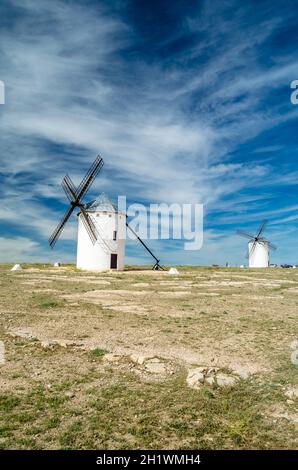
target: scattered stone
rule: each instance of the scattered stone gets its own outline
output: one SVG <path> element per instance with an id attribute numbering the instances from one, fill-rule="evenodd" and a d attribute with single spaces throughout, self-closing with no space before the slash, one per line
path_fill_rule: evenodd
<path id="1" fill-rule="evenodd" d="M 215 384 L 215 377 L 213 376 L 208 376 L 210 377 L 206 377 L 205 382 L 212 386 L 213 385 Z"/>
<path id="2" fill-rule="evenodd" d="M 192 388 L 197 389 L 201 387 L 201 386 L 204 382 L 205 375 L 204 374 L 201 367 L 197 368 L 195 368 L 188 371 L 188 373 L 186 381 L 188 386 Z"/>
<path id="3" fill-rule="evenodd" d="M 286 390 L 285 394 L 288 398 L 293 399 L 298 398 L 298 386 L 293 386 L 295 387 L 291 387 Z"/>
<path id="4" fill-rule="evenodd" d="M 46 349 L 51 348 L 55 347 L 54 346 L 54 343 L 50 341 L 42 341 L 41 343 L 41 347 Z"/>
<path id="5" fill-rule="evenodd" d="M 22 268 L 20 264 L 15 264 L 11 269 L 11 271 L 17 271 L 22 270 Z"/>
<path id="6" fill-rule="evenodd" d="M 169 275 L 179 275 L 179 271 L 175 268 L 170 268 L 170 270 L 168 272 Z"/>
<path id="7" fill-rule="evenodd" d="M 45 340 L 41 341 L 41 347 L 43 347 L 45 349 L 50 349 L 55 347 L 56 346 L 60 346 L 65 348 L 73 346 L 77 346 L 80 344 L 78 343 L 70 340 L 66 340 L 54 339 L 52 340 Z"/>
<path id="8" fill-rule="evenodd" d="M 70 391 L 67 391 L 65 394 L 66 397 L 70 398 L 74 398 L 75 397 L 75 393 Z"/>
<path id="9" fill-rule="evenodd" d="M 206 372 L 208 376 L 216 374 L 220 369 L 217 367 L 213 367 L 211 368 L 207 368 L 207 371 Z"/>
<path id="10" fill-rule="evenodd" d="M 199 389 L 201 385 L 206 384 L 212 386 L 216 384 L 221 387 L 228 386 L 234 386 L 239 377 L 225 374 L 220 372 L 220 369 L 216 367 L 212 368 L 208 367 L 201 367 L 203 366 L 188 370 L 188 375 L 186 380 L 188 385 L 193 388 Z"/>
<path id="11" fill-rule="evenodd" d="M 244 367 L 238 366 L 237 367 L 233 369 L 233 373 L 239 376 L 243 379 L 245 380 L 249 378 L 251 375 L 251 371 L 248 369 Z"/>
<path id="12" fill-rule="evenodd" d="M 133 362 L 140 365 L 144 364 L 144 363 L 146 359 L 144 356 L 135 354 L 132 354 L 130 357 L 130 358 L 132 361 Z"/>
<path id="13" fill-rule="evenodd" d="M 61 346 L 62 347 L 66 348 L 72 346 L 76 346 L 77 344 L 76 342 L 69 340 L 53 340 L 52 342 L 55 344 L 57 344 Z"/>
<path id="14" fill-rule="evenodd" d="M 237 381 L 237 377 L 224 374 L 225 373 L 220 373 L 216 375 L 216 377 L 217 385 L 221 387 L 230 386 L 234 386 Z"/>

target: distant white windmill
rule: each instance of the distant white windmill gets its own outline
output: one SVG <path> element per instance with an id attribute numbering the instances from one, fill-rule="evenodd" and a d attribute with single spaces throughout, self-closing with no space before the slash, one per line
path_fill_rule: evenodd
<path id="1" fill-rule="evenodd" d="M 252 235 L 242 230 L 237 230 L 237 234 L 249 239 L 248 246 L 248 252 L 249 268 L 255 268 L 268 267 L 270 262 L 269 257 L 270 249 L 275 250 L 277 247 L 263 237 L 263 233 L 268 222 L 266 219 L 261 224 L 256 234 L 257 235 Z"/>

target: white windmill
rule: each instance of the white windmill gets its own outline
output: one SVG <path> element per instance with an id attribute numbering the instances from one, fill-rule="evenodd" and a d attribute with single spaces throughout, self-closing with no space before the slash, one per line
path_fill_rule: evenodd
<path id="1" fill-rule="evenodd" d="M 256 235 L 252 235 L 242 230 L 237 230 L 237 234 L 249 239 L 248 246 L 248 252 L 249 268 L 257 268 L 268 267 L 270 262 L 269 257 L 270 249 L 275 250 L 277 247 L 263 237 L 263 233 L 268 221 L 264 220 L 261 224 L 258 231 L 257 231 Z"/>
<path id="2" fill-rule="evenodd" d="M 83 214 L 79 212 L 77 250 L 77 268 L 86 269 L 114 269 L 123 270 L 125 262 L 125 243 L 126 221 L 126 214 L 123 212 L 119 212 L 117 206 L 111 202 L 107 195 L 103 193 L 96 200 L 85 205 L 86 212 L 93 223 L 97 234 L 97 241 L 93 243 Z"/>
<path id="3" fill-rule="evenodd" d="M 148 247 L 127 223 L 127 217 L 125 213 L 118 210 L 117 206 L 111 202 L 109 198 L 103 193 L 95 200 L 86 204 L 82 203 L 82 199 L 85 195 L 103 166 L 103 160 L 99 155 L 90 168 L 78 187 L 77 188 L 67 174 L 62 181 L 62 186 L 70 202 L 70 206 L 63 218 L 52 234 L 49 240 L 49 244 L 53 248 L 70 216 L 75 208 L 79 208 L 78 221 L 77 262 L 77 268 L 86 269 L 114 269 L 123 270 L 125 263 L 125 249 L 126 227 L 128 228 L 146 249 L 155 261 L 153 269 L 164 269 L 159 265 L 159 261 Z"/>

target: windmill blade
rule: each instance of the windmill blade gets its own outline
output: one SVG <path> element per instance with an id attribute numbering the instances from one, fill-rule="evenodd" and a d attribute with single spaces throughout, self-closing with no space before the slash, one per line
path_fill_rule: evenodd
<path id="1" fill-rule="evenodd" d="M 242 230 L 238 230 L 235 232 L 239 235 L 249 239 L 253 239 L 256 238 L 252 235 L 251 235 L 248 233 Z"/>
<path id="2" fill-rule="evenodd" d="M 258 231 L 256 237 L 254 238 L 260 238 L 264 230 L 268 223 L 268 220 L 264 220 L 261 224 Z"/>
<path id="3" fill-rule="evenodd" d="M 73 196 L 73 197 L 77 197 L 77 190 L 73 182 L 68 174 L 67 174 L 64 179 L 69 189 Z"/>
<path id="4" fill-rule="evenodd" d="M 67 177 L 65 176 L 62 181 L 61 184 L 62 187 L 67 197 L 71 203 L 75 201 L 76 197 L 76 196 L 71 190 L 68 184 L 66 179 Z"/>
<path id="5" fill-rule="evenodd" d="M 97 158 L 93 165 L 93 168 L 89 170 L 79 186 L 78 191 L 78 198 L 81 199 L 86 193 L 103 166 L 104 163 L 102 158 L 101 157 L 97 157 Z"/>
<path id="6" fill-rule="evenodd" d="M 79 201 L 86 193 L 103 166 L 104 163 L 102 157 L 98 156 L 97 157 L 86 174 L 82 181 L 77 189 L 77 197 Z"/>
<path id="7" fill-rule="evenodd" d="M 247 258 L 249 259 L 252 255 L 256 247 L 257 243 L 257 241 L 255 240 L 252 245 L 248 253 Z"/>
<path id="8" fill-rule="evenodd" d="M 95 226 L 93 222 L 84 208 L 84 207 L 81 206 L 81 213 L 82 221 L 90 238 L 92 243 L 95 244 L 97 240 L 97 231 Z"/>
<path id="9" fill-rule="evenodd" d="M 95 224 L 83 205 L 79 205 L 80 209 L 83 223 L 92 243 L 93 243 L 94 245 L 99 238 L 104 245 L 105 245 L 108 250 L 112 250 L 111 249 L 109 245 L 103 237 L 99 230 L 99 229 Z"/>
<path id="10" fill-rule="evenodd" d="M 63 179 L 62 183 L 61 184 L 68 197 L 70 200 L 70 202 L 75 202 L 79 203 L 78 197 L 77 190 L 69 175 L 66 175 Z"/>
<path id="11" fill-rule="evenodd" d="M 50 247 L 54 247 L 62 231 L 64 226 L 69 218 L 75 207 L 80 207 L 82 215 L 82 219 L 88 233 L 93 243 L 95 243 L 97 239 L 96 227 L 80 202 L 80 200 L 90 187 L 95 178 L 103 166 L 103 160 L 99 155 L 97 157 L 86 174 L 78 188 L 77 189 L 68 175 L 65 176 L 62 182 L 62 186 L 71 204 L 71 206 L 65 214 L 62 220 L 53 232 L 49 240 Z"/>
<path id="12" fill-rule="evenodd" d="M 67 211 L 64 216 L 60 223 L 57 226 L 49 239 L 49 243 L 51 247 L 52 248 L 53 248 L 59 237 L 64 227 L 64 226 L 68 220 L 74 209 L 74 208 L 72 205 Z"/>

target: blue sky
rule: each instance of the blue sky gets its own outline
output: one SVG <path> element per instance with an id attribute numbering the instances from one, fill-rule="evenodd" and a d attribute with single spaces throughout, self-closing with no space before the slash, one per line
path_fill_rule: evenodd
<path id="1" fill-rule="evenodd" d="M 298 77 L 298 3 L 278 0 L 222 1 L 65 1 L 1 0 L 0 31 L 0 79 L 5 83 L 6 103 L 0 106 L 0 193 L 0 261 L 75 261 L 76 217 L 72 218 L 53 253 L 48 246 L 48 237 L 64 212 L 66 201 L 59 183 L 67 171 L 77 183 L 97 154 L 101 152 L 106 166 L 87 197 L 89 201 L 103 191 L 113 197 L 125 194 L 130 202 L 203 203 L 205 208 L 203 249 L 195 252 L 185 252 L 180 241 L 155 241 L 150 244 L 165 264 L 208 264 L 229 262 L 237 265 L 245 262 L 246 242 L 234 234 L 237 227 L 253 232 L 264 217 L 270 220 L 266 236 L 279 247 L 272 257 L 272 262 L 298 262 L 298 205 L 297 192 L 298 170 L 298 107 L 290 102 L 290 83 Z M 145 262 L 150 260 L 139 245 L 128 242 L 127 262 Z"/>

